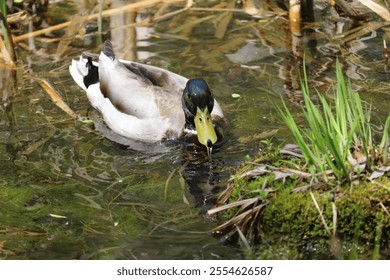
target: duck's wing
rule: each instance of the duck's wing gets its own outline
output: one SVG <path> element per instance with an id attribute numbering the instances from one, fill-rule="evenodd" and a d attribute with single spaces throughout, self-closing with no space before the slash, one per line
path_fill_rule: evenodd
<path id="1" fill-rule="evenodd" d="M 213 109 L 211 113 L 211 117 L 216 119 L 224 119 L 224 114 L 221 107 L 217 101 L 218 100 L 214 99 L 214 105 Z"/>
<path id="2" fill-rule="evenodd" d="M 102 136 L 108 139 L 121 145 L 127 146 L 133 150 L 140 151 L 154 155 L 150 158 L 152 162 L 160 158 L 164 154 L 171 150 L 173 146 L 167 145 L 163 145 L 159 142 L 149 143 L 145 142 L 137 141 L 132 138 L 125 137 L 115 132 L 107 126 L 107 125 L 103 120 L 97 110 L 90 110 L 88 113 L 88 117 L 93 121 L 95 129 L 100 132 Z M 149 160 L 150 154 L 147 159 Z"/>
<path id="3" fill-rule="evenodd" d="M 117 110 L 109 100 L 110 99 L 104 98 L 101 108 L 101 112 L 105 122 L 111 129 L 120 135 L 124 136 L 124 137 L 149 143 L 157 142 L 165 138 L 169 138 L 171 135 L 176 138 L 181 132 L 175 128 L 175 131 L 172 130 L 172 126 L 168 118 L 146 118 L 140 119 L 135 116 L 123 113 Z"/>
<path id="4" fill-rule="evenodd" d="M 181 96 L 188 80 L 189 79 L 164 69 L 149 65 L 133 62 L 118 59 L 128 70 L 135 74 L 151 87 L 154 87 L 154 98 L 158 108 L 162 109 L 161 115 L 165 115 L 172 109 L 181 107 Z M 221 107 L 216 99 L 214 99 L 214 107 L 211 116 L 220 119 L 224 119 L 224 115 Z M 177 103 L 174 101 L 180 101 Z M 175 106 L 169 106 L 173 104 Z"/>
<path id="5" fill-rule="evenodd" d="M 187 79 L 169 71 L 160 68 L 138 63 L 126 61 L 119 61 L 115 56 L 113 52 L 111 43 L 106 42 L 103 51 L 99 57 L 99 71 L 100 89 L 104 96 L 108 98 L 117 109 L 123 113 L 135 116 L 139 118 L 150 118 L 162 116 L 167 116 L 166 112 L 181 108 L 181 93 L 185 86 Z"/>

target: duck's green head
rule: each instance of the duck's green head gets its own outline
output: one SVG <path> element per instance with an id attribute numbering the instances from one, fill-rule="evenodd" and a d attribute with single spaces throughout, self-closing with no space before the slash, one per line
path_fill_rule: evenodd
<path id="1" fill-rule="evenodd" d="M 211 117 L 211 113 L 214 106 L 214 98 L 206 82 L 202 79 L 189 79 L 183 92 L 182 100 L 186 121 L 186 129 L 196 129 L 198 141 L 207 148 L 208 152 L 210 153 L 213 145 L 217 142 L 217 137 Z"/>

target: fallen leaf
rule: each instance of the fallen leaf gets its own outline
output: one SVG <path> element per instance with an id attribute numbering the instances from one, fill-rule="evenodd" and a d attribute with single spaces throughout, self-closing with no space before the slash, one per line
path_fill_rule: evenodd
<path id="1" fill-rule="evenodd" d="M 384 166 L 386 167 L 381 167 L 374 171 L 369 178 L 369 180 L 373 180 L 380 177 L 384 175 L 385 173 L 390 171 L 390 166 Z"/>

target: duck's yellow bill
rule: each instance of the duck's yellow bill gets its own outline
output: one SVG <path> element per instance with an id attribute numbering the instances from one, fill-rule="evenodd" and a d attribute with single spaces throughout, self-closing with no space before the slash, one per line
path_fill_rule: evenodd
<path id="1" fill-rule="evenodd" d="M 197 108 L 197 110 L 196 115 L 194 120 L 198 139 L 201 144 L 209 148 L 211 148 L 213 144 L 217 143 L 217 136 L 211 119 L 210 112 L 208 112 L 208 108 L 206 107 L 203 112 L 201 109 Z"/>

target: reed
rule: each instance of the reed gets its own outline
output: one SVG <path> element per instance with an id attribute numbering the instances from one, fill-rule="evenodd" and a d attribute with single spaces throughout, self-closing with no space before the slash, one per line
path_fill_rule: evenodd
<path id="1" fill-rule="evenodd" d="M 300 148 L 307 164 L 313 176 L 322 176 L 325 181 L 329 181 L 329 169 L 339 181 L 352 181 L 356 176 L 364 171 L 373 171 L 378 164 L 387 164 L 389 141 L 390 113 L 387 119 L 384 128 L 382 140 L 378 146 L 373 143 L 373 134 L 371 126 L 371 106 L 365 106 L 358 93 L 352 91 L 351 84 L 344 79 L 340 64 L 337 60 L 336 69 L 337 87 L 332 97 L 333 102 L 328 101 L 325 96 L 316 91 L 319 101 L 318 106 L 312 101 L 308 83 L 307 74 L 304 68 L 301 84 L 304 104 L 303 111 L 307 126 L 305 128 L 298 126 L 294 118 L 283 100 L 283 108 L 276 106 L 282 118 L 293 134 L 296 143 Z"/>
<path id="2" fill-rule="evenodd" d="M 3 56 L 7 62 L 12 63 L 15 61 L 15 55 L 13 47 L 12 36 L 8 27 L 7 18 L 7 12 L 6 1 L 1 0 L 0 3 L 0 23 L 4 40 L 4 49 L 2 46 L 1 51 Z"/>

